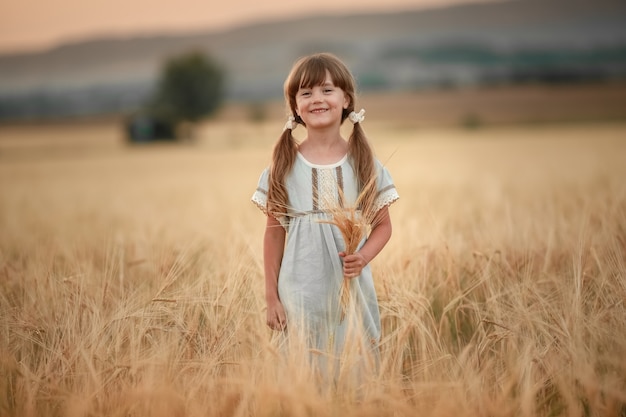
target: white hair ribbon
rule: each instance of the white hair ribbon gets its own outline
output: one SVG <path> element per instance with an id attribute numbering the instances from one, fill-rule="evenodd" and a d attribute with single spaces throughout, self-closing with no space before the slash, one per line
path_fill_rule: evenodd
<path id="1" fill-rule="evenodd" d="M 291 130 L 295 129 L 297 127 L 297 123 L 295 121 L 295 117 L 293 116 L 289 116 L 287 121 L 284 127 L 283 131 L 288 129 Z"/>
<path id="2" fill-rule="evenodd" d="M 348 115 L 349 120 L 354 124 L 362 122 L 365 118 L 364 114 L 366 110 L 362 109 L 357 113 L 353 111 Z"/>

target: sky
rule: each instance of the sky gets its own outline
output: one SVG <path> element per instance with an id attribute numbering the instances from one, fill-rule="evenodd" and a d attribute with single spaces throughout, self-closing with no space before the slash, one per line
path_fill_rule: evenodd
<path id="1" fill-rule="evenodd" d="M 220 30 L 253 22 L 335 13 L 364 13 L 376 11 L 392 12 L 397 10 L 439 7 L 454 4 L 496 0 L 319 0 L 304 2 L 287 0 L 0 0 L 0 53 L 21 52 L 43 50 L 65 42 L 72 42 L 87 38 L 135 36 L 162 34 L 186 33 L 203 30 Z"/>

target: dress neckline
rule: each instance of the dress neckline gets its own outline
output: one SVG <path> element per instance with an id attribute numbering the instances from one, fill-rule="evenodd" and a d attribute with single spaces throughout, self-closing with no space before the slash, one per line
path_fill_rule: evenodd
<path id="1" fill-rule="evenodd" d="M 302 153 L 298 151 L 297 154 L 298 158 L 302 160 L 304 163 L 310 167 L 314 168 L 323 169 L 335 168 L 343 164 L 347 159 L 348 155 L 347 153 L 339 160 L 333 163 L 327 164 L 316 164 L 311 162 L 306 159 Z"/>

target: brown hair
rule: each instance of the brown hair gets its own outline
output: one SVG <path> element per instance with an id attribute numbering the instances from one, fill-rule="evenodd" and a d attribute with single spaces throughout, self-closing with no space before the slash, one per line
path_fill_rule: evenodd
<path id="1" fill-rule="evenodd" d="M 326 78 L 326 70 L 329 73 L 334 85 L 342 89 L 350 100 L 348 106 L 342 113 L 342 123 L 355 108 L 355 100 L 356 84 L 352 75 L 345 65 L 334 55 L 326 53 L 320 53 L 301 58 L 294 65 L 284 84 L 284 93 L 287 107 L 297 123 L 305 125 L 301 118 L 296 114 L 296 94 L 300 88 L 309 88 L 323 84 Z M 285 178 L 292 168 L 297 155 L 297 145 L 290 129 L 286 128 L 274 146 L 270 171 L 268 193 L 268 212 L 275 217 L 281 217 L 287 213 L 288 196 L 285 184 Z M 361 208 L 372 207 L 376 194 L 376 187 L 365 186 L 372 183 L 375 173 L 373 152 L 359 123 L 355 123 L 348 141 L 349 146 L 348 153 L 357 176 L 359 190 L 364 193 L 361 203 Z M 368 219 L 375 213 L 366 213 Z"/>

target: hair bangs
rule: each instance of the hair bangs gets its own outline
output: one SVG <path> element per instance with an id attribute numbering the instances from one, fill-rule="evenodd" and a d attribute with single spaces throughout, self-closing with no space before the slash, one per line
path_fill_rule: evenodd
<path id="1" fill-rule="evenodd" d="M 341 66 L 331 57 L 324 54 L 320 54 L 309 57 L 301 62 L 292 80 L 291 87 L 297 91 L 299 88 L 310 88 L 324 84 L 328 72 L 334 85 L 345 90 L 349 89 L 350 80 L 345 79 L 348 75 L 346 70 L 342 70 Z"/>
<path id="2" fill-rule="evenodd" d="M 299 78 L 298 88 L 310 88 L 324 84 L 326 80 L 326 74 L 327 68 L 322 62 L 311 60 L 307 65 L 303 65 L 301 74 Z"/>

